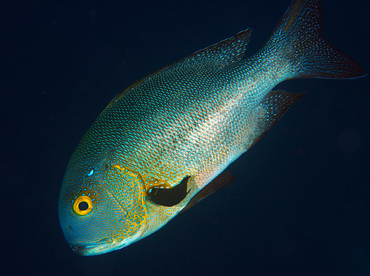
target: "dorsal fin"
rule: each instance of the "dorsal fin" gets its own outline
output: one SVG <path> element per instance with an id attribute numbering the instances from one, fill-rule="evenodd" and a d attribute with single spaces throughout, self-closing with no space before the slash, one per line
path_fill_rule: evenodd
<path id="1" fill-rule="evenodd" d="M 181 212 L 183 212 L 188 209 L 190 208 L 203 199 L 209 195 L 227 186 L 233 182 L 235 178 L 230 172 L 223 172 L 219 175 L 208 184 L 194 196 L 182 210 Z"/>
<path id="2" fill-rule="evenodd" d="M 138 86 L 147 80 L 154 77 L 163 72 L 173 68 L 181 66 L 198 67 L 206 68 L 210 70 L 221 69 L 241 60 L 243 56 L 251 35 L 252 30 L 249 28 L 238 33 L 234 36 L 221 41 L 206 48 L 200 50 L 179 61 L 165 67 L 137 81 L 132 84 L 119 94 L 107 105 L 106 109 L 113 103 L 125 95 L 130 90 Z"/>
<path id="3" fill-rule="evenodd" d="M 179 62 L 197 62 L 201 61 L 203 66 L 210 66 L 214 68 L 223 68 L 228 66 L 236 62 L 240 61 L 243 56 L 245 51 L 251 35 L 252 29 L 248 28 L 248 29 L 242 31 L 233 36 L 221 41 L 206 48 L 202 49 L 187 57 Z"/>

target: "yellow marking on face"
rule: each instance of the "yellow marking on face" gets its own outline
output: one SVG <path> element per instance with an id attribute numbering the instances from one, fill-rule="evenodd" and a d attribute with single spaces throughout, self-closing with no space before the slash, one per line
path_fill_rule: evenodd
<path id="1" fill-rule="evenodd" d="M 130 176 L 135 176 L 140 178 L 144 185 L 143 189 L 144 193 L 145 196 L 150 188 L 156 187 L 163 188 L 171 188 L 171 185 L 166 180 L 150 178 L 146 175 L 145 174 L 141 175 L 141 174 L 132 170 L 127 167 L 122 167 L 119 165 L 113 165 L 112 168 L 115 168 L 121 170 L 121 171 L 125 170 L 128 171 L 124 173 L 130 172 Z"/>
<path id="2" fill-rule="evenodd" d="M 112 232 L 109 242 L 113 243 L 130 237 L 138 232 L 142 226 L 146 224 L 147 216 L 147 211 L 145 201 L 145 180 L 140 174 L 126 167 L 122 167 L 119 165 L 113 165 L 107 176 L 107 182 L 118 182 L 122 184 L 120 191 L 116 191 L 115 193 L 107 191 L 110 195 L 116 199 L 123 214 L 125 214 L 123 222 L 124 228 L 118 228 Z"/>

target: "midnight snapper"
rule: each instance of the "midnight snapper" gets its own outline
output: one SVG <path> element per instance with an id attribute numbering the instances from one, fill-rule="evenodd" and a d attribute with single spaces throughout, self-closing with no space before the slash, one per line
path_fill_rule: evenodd
<path id="1" fill-rule="evenodd" d="M 122 248 L 147 236 L 161 228 L 175 216 L 193 205 L 203 198 L 234 181 L 232 176 L 223 170 L 258 141 L 303 94 L 291 93 L 272 89 L 280 82 L 295 78 L 357 78 L 365 75 L 363 69 L 346 55 L 333 48 L 320 34 L 321 24 L 319 0 L 295 0 L 290 6 L 267 43 L 259 52 L 249 58 L 241 59 L 251 34 L 251 29 L 244 30 L 232 37 L 199 51 L 136 82 L 113 99 L 86 133 L 69 162 L 62 185 L 59 201 L 59 219 L 65 238 L 73 250 L 82 255 L 98 255 Z"/>

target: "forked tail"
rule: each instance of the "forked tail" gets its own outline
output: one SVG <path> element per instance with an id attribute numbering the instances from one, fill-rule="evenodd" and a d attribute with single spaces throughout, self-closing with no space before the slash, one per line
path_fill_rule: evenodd
<path id="1" fill-rule="evenodd" d="M 338 50 L 325 40 L 321 35 L 321 9 L 319 0 L 294 0 L 284 15 L 264 49 L 273 54 L 281 56 L 285 59 L 288 59 L 292 70 L 287 78 L 356 78 L 366 75 L 364 70 L 354 61 L 349 57 Z"/>

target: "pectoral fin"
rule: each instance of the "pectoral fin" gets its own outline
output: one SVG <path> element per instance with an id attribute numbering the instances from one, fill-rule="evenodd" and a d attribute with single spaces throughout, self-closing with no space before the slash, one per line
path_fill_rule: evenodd
<path id="1" fill-rule="evenodd" d="M 183 212 L 188 209 L 190 208 L 203 199 L 209 195 L 221 189 L 222 188 L 227 186 L 233 182 L 235 178 L 230 172 L 223 172 L 219 175 L 208 184 L 191 199 L 188 203 L 182 210 L 181 212 Z"/>
<path id="2" fill-rule="evenodd" d="M 148 198 L 153 202 L 156 204 L 170 207 L 179 204 L 186 196 L 188 194 L 187 189 L 187 182 L 190 177 L 191 176 L 186 176 L 179 184 L 171 188 L 165 189 L 167 188 L 163 188 L 155 187 L 151 188 L 147 194 Z"/>

